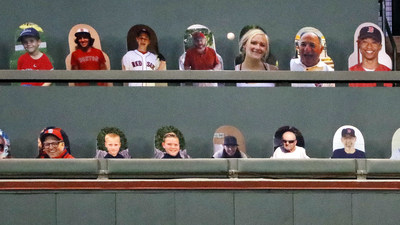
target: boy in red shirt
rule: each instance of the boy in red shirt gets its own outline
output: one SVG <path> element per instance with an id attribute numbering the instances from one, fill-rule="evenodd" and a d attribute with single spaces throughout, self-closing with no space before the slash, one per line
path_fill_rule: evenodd
<path id="1" fill-rule="evenodd" d="M 17 69 L 20 70 L 53 70 L 53 67 L 48 57 L 38 49 L 41 43 L 39 32 L 33 28 L 25 28 L 21 33 L 17 41 L 21 42 L 25 49 L 26 53 L 20 56 L 18 60 Z M 21 85 L 24 86 L 50 86 L 52 83 L 36 82 L 22 82 Z"/>

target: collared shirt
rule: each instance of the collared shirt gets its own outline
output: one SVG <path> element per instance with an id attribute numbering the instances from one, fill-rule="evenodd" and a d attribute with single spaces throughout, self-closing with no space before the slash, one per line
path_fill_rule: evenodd
<path id="1" fill-rule="evenodd" d="M 293 71 L 334 71 L 334 69 L 325 63 L 320 60 L 317 65 L 310 67 L 305 66 L 301 61 L 300 58 L 294 58 L 296 59 L 291 59 L 290 64 L 290 70 Z M 335 83 L 292 83 L 291 87 L 335 87 Z"/>

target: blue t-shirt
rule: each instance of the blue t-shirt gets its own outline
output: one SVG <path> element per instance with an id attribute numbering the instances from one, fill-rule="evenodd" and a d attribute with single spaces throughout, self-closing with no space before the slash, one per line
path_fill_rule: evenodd
<path id="1" fill-rule="evenodd" d="M 340 148 L 342 149 L 338 149 L 334 150 L 333 154 L 331 158 L 366 158 L 366 156 L 364 152 L 356 149 L 356 150 L 353 154 L 349 154 L 344 151 L 344 148 Z"/>

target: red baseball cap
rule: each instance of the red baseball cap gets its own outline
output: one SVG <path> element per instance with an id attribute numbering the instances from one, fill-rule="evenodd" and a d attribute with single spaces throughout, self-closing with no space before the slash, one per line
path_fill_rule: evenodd
<path id="1" fill-rule="evenodd" d="M 202 32 L 198 31 L 193 33 L 192 34 L 193 39 L 204 38 L 205 38 L 205 36 Z"/>
<path id="2" fill-rule="evenodd" d="M 64 141 L 64 139 L 61 133 L 61 128 L 50 128 L 43 131 L 43 133 L 41 135 L 40 140 L 43 142 L 47 136 L 52 135 L 58 138 L 59 140 Z"/>

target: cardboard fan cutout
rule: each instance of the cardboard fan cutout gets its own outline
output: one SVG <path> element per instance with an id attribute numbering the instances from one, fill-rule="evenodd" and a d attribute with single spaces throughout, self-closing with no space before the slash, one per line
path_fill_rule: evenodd
<path id="1" fill-rule="evenodd" d="M 223 60 L 221 56 L 217 53 L 216 49 L 214 36 L 210 29 L 207 27 L 203 25 L 197 24 L 195 24 L 188 27 L 185 32 L 183 40 L 184 53 L 180 56 L 179 61 L 179 68 L 180 70 L 184 70 L 184 64 L 186 53 L 187 50 L 193 46 L 193 41 L 192 34 L 196 32 L 200 32 L 204 34 L 206 36 L 207 40 L 207 46 L 215 50 L 216 54 L 221 65 L 221 70 L 223 70 Z"/>
<path id="2" fill-rule="evenodd" d="M 334 135 L 333 140 L 333 145 L 332 149 L 333 151 L 333 155 L 331 156 L 341 156 L 339 157 L 331 157 L 334 158 L 365 158 L 365 149 L 364 138 L 362 134 L 359 129 L 353 126 L 349 125 L 344 125 L 337 129 L 337 130 Z M 339 152 L 344 153 L 345 149 L 346 148 L 354 148 L 356 151 L 355 153 L 349 155 L 343 156 L 343 154 L 338 154 Z M 357 155 L 360 156 L 360 155 L 364 155 L 364 157 L 357 157 Z M 359 154 L 356 152 L 360 150 Z"/>
<path id="3" fill-rule="evenodd" d="M 39 50 L 47 55 L 53 65 L 53 61 L 52 59 L 47 52 L 47 39 L 43 29 L 38 25 L 34 23 L 30 22 L 26 22 L 28 23 L 21 24 L 17 29 L 15 33 L 15 37 L 14 39 L 15 43 L 14 52 L 10 58 L 10 69 L 15 70 L 17 69 L 18 60 L 20 56 L 26 52 L 21 42 L 18 42 L 17 40 L 23 30 L 27 28 L 34 28 L 39 32 L 41 43 L 39 47 Z"/>
<path id="4" fill-rule="evenodd" d="M 257 25 L 247 25 L 243 27 L 240 32 L 239 39 L 239 43 L 245 33 L 246 34 L 249 30 L 255 29 L 259 29 L 266 33 L 264 29 L 261 27 Z M 271 46 L 270 45 L 267 54 L 266 52 L 265 62 L 269 64 L 278 66 L 278 63 L 276 59 L 271 53 L 270 48 L 271 50 Z M 239 55 L 236 56 L 235 61 L 235 65 L 241 64 L 244 60 L 244 54 L 240 52 L 242 52 L 242 46 L 239 46 Z"/>
<path id="5" fill-rule="evenodd" d="M 380 27 L 373 23 L 367 22 L 358 26 L 354 34 L 354 52 L 349 56 L 348 61 L 348 67 L 349 69 L 354 66 L 358 64 L 362 63 L 362 55 L 359 49 L 359 45 L 358 38 L 360 34 L 361 29 L 365 27 L 369 28 L 367 32 L 371 33 L 371 34 L 377 31 L 379 31 L 381 36 L 381 46 L 382 46 L 378 54 L 378 62 L 383 65 L 390 69 L 392 69 L 392 61 L 390 57 L 385 51 L 385 38 L 382 31 Z"/>
<path id="6" fill-rule="evenodd" d="M 158 39 L 156 34 L 154 30 L 150 27 L 146 25 L 142 24 L 138 24 L 133 26 L 129 29 L 127 36 L 127 49 L 128 51 L 132 51 L 138 49 L 138 43 L 136 39 L 141 30 L 144 30 L 149 33 L 150 43 L 147 47 L 147 51 L 152 53 L 157 56 L 160 60 L 160 62 L 158 66 L 155 70 L 166 70 L 166 61 L 163 56 L 159 51 L 158 43 Z M 132 86 L 166 86 L 169 84 L 165 83 L 130 83 L 127 85 Z"/>
<path id="7" fill-rule="evenodd" d="M 237 139 L 238 147 L 241 152 L 246 153 L 246 148 L 245 139 L 243 135 L 239 129 L 233 126 L 227 125 L 223 125 L 216 129 L 213 136 L 213 146 L 214 146 L 213 150 L 213 154 L 223 149 L 224 139 L 225 136 L 233 136 Z"/>
<path id="8" fill-rule="evenodd" d="M 299 52 L 299 42 L 301 34 L 302 34 L 305 32 L 312 32 L 319 36 L 321 39 L 321 44 L 324 48 L 320 55 L 320 57 L 321 61 L 325 63 L 334 69 L 334 63 L 332 59 L 328 56 L 327 49 L 327 45 L 325 37 L 320 30 L 317 29 L 313 27 L 302 27 L 297 33 L 295 37 L 295 42 L 294 40 L 295 46 L 295 57 L 293 58 L 298 58 L 300 57 Z"/>
<path id="9" fill-rule="evenodd" d="M 77 49 L 77 45 L 75 42 L 75 38 L 76 40 L 75 34 L 78 29 L 85 29 L 89 30 L 91 37 L 95 40 L 92 46 L 102 51 L 100 38 L 97 32 L 94 28 L 89 25 L 85 24 L 77 24 L 71 28 L 68 36 L 68 40 L 70 53 L 68 55 L 65 60 L 66 68 L 67 70 L 71 70 L 71 58 L 72 52 L 73 52 Z M 107 54 L 103 51 L 103 54 L 105 58 L 106 62 L 106 66 L 107 70 L 110 70 L 110 60 Z"/>
<path id="10" fill-rule="evenodd" d="M 276 150 L 277 148 L 282 146 L 282 136 L 285 132 L 290 131 L 291 131 L 295 134 L 297 141 L 297 146 L 305 148 L 305 143 L 304 138 L 301 132 L 295 127 L 287 126 L 283 126 L 279 128 L 278 129 L 275 133 L 273 139 L 273 149 Z"/>
<path id="11" fill-rule="evenodd" d="M 391 158 L 389 159 L 393 159 L 400 160 L 400 128 L 396 130 L 397 131 L 393 134 L 392 141 L 392 151 Z"/>

